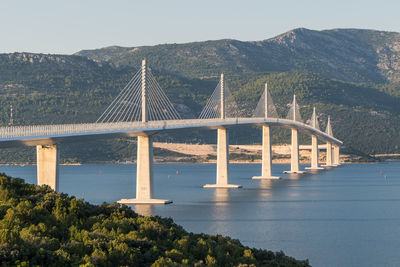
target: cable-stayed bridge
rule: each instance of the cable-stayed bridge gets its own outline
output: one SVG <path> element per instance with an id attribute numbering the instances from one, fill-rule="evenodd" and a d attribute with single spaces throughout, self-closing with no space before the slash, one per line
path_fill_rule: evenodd
<path id="1" fill-rule="evenodd" d="M 329 117 L 325 133 L 319 129 L 318 117 L 315 108 L 309 124 L 303 123 L 298 104 L 294 95 L 293 102 L 285 119 L 279 118 L 274 104 L 268 90 L 267 84 L 252 117 L 248 118 L 240 116 L 240 110 L 229 89 L 222 74 L 219 82 L 200 115 L 198 119 L 182 119 L 172 103 L 168 98 L 143 60 L 142 67 L 133 77 L 95 123 L 51 125 L 14 126 L 0 127 L 0 147 L 37 146 L 37 176 L 39 185 L 46 184 L 56 190 L 58 189 L 58 161 L 57 144 L 100 138 L 129 137 L 138 136 L 136 191 L 136 199 L 121 199 L 119 203 L 134 204 L 165 204 L 171 201 L 153 199 L 153 167 L 152 136 L 160 132 L 177 131 L 196 129 L 216 129 L 218 138 L 217 145 L 217 165 L 216 184 L 203 186 L 207 188 L 237 188 L 241 186 L 229 184 L 229 174 L 228 170 L 229 156 L 228 128 L 236 126 L 257 125 L 262 126 L 263 133 L 262 150 L 262 164 L 261 175 L 252 179 L 280 179 L 273 176 L 271 171 L 272 161 L 270 130 L 270 126 L 286 127 L 292 130 L 291 167 L 286 173 L 304 173 L 299 167 L 299 153 L 298 130 L 312 137 L 312 157 L 310 169 L 323 169 L 318 162 L 319 154 L 318 140 L 325 142 L 327 153 L 325 166 L 339 166 L 339 149 L 343 142 L 334 137 Z"/>

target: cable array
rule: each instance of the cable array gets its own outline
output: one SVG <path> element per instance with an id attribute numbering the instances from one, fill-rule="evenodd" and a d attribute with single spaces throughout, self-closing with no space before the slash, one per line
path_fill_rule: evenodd
<path id="1" fill-rule="evenodd" d="M 328 119 L 326 127 L 325 133 L 331 136 L 333 136 L 333 132 L 332 129 L 330 116 L 328 116 Z"/>
<path id="2" fill-rule="evenodd" d="M 152 71 L 148 71 L 148 75 L 149 79 L 148 80 L 149 84 L 148 97 L 149 99 L 148 104 L 149 116 L 149 120 L 176 120 L 181 119 L 179 114 L 174 107 L 172 103 L 168 98 L 159 84 L 151 72 Z"/>
<path id="3" fill-rule="evenodd" d="M 98 119 L 96 123 L 119 122 L 140 121 L 142 117 L 142 69 L 140 69 L 132 78 L 124 88 L 112 102 Z M 151 72 L 149 68 L 146 68 L 145 79 L 145 93 L 147 118 L 149 121 L 160 120 L 176 120 L 180 119 L 180 115 L 179 115 Z"/>
<path id="4" fill-rule="evenodd" d="M 318 119 L 318 116 L 316 114 L 315 107 L 313 110 L 313 113 L 309 123 L 309 125 L 316 129 L 320 130 Z"/>
<path id="5" fill-rule="evenodd" d="M 220 81 L 213 92 L 206 105 L 203 109 L 199 116 L 199 119 L 204 119 L 221 118 L 221 81 Z M 240 112 L 235 100 L 233 96 L 230 91 L 229 87 L 225 83 L 223 88 L 224 90 L 223 95 L 224 93 L 224 100 L 225 118 L 235 118 L 240 116 Z"/>
<path id="6" fill-rule="evenodd" d="M 264 90 L 264 91 L 257 105 L 255 111 L 254 109 L 253 117 L 265 117 L 265 108 L 267 104 L 268 111 L 267 109 L 268 118 L 279 118 L 277 111 L 271 96 L 268 90 Z M 267 103 L 265 100 L 265 93 L 267 93 Z"/>
<path id="7" fill-rule="evenodd" d="M 303 122 L 301 115 L 299 106 L 296 101 L 296 96 L 294 96 L 294 99 L 292 104 L 290 104 L 290 108 L 288 113 L 286 119 L 291 120 L 297 121 L 299 122 Z"/>

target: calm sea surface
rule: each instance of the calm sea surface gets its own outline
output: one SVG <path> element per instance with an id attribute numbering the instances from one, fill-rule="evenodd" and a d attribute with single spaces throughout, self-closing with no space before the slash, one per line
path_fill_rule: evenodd
<path id="1" fill-rule="evenodd" d="M 243 185 L 242 189 L 203 189 L 202 185 L 215 182 L 215 165 L 184 164 L 155 165 L 155 197 L 174 200 L 173 204 L 162 206 L 141 206 L 133 207 L 140 213 L 171 217 L 188 231 L 227 235 L 240 240 L 245 245 L 277 251 L 282 250 L 288 255 L 301 259 L 308 258 L 313 266 L 400 266 L 400 162 L 395 163 L 343 165 L 337 168 L 312 174 L 298 175 L 280 175 L 282 171 L 288 169 L 289 165 L 274 165 L 274 175 L 279 175 L 284 179 L 273 181 L 250 180 L 252 176 L 260 174 L 260 165 L 252 164 L 235 164 L 230 166 L 230 183 Z M 135 165 L 83 165 L 81 166 L 60 166 L 60 191 L 83 198 L 92 203 L 113 202 L 123 198 L 135 197 Z M 0 166 L 0 171 L 15 177 L 20 177 L 31 183 L 36 183 L 36 166 Z"/>

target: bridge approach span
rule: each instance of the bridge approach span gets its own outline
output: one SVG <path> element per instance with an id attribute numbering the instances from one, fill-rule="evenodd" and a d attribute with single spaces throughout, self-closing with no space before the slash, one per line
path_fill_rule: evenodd
<path id="1" fill-rule="evenodd" d="M 273 118 L 227 118 L 223 119 L 196 119 L 180 120 L 160 121 L 138 122 L 95 123 L 77 124 L 47 125 L 23 126 L 0 127 L 0 148 L 24 146 L 49 145 L 71 142 L 75 142 L 98 139 L 121 137 L 130 137 L 156 134 L 160 132 L 172 132 L 184 130 L 199 129 L 217 129 L 223 127 L 245 126 L 256 125 L 265 125 L 297 129 L 309 135 L 315 135 L 320 139 L 338 146 L 343 145 L 343 142 L 324 132 L 304 123 L 287 119 Z"/>

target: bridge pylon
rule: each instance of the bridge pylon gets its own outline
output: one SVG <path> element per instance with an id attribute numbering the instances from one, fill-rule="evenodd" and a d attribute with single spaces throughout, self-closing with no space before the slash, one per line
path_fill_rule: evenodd
<path id="1" fill-rule="evenodd" d="M 136 185 L 136 198 L 128 199 L 122 199 L 117 202 L 123 204 L 130 204 L 134 205 L 139 204 L 168 204 L 173 202 L 171 200 L 157 199 L 153 199 L 153 152 L 151 136 L 148 135 L 138 136 L 137 151 L 137 162 Z"/>
<path id="2" fill-rule="evenodd" d="M 314 134 L 312 134 L 311 137 L 312 141 L 311 160 L 311 167 L 307 167 L 304 169 L 315 170 L 321 170 L 325 168 L 320 167 L 318 163 L 319 159 L 319 155 L 318 140 L 317 136 Z M 319 126 L 318 119 L 316 112 L 316 108 L 314 106 L 313 110 L 312 119 L 311 117 L 310 125 L 314 128 L 319 130 Z"/>
<path id="3" fill-rule="evenodd" d="M 327 146 L 326 151 L 326 164 L 322 166 L 330 167 L 334 167 L 333 158 L 332 144 L 331 142 L 327 142 L 326 145 Z M 331 120 L 329 115 L 328 118 L 327 124 L 326 128 L 326 131 L 325 131 L 328 135 L 333 136 L 333 134 L 331 124 Z"/>
<path id="4" fill-rule="evenodd" d="M 284 171 L 284 173 L 295 174 L 302 174 L 306 172 L 300 170 L 299 153 L 299 146 L 298 129 L 292 127 L 291 132 L 291 167 L 290 171 Z M 300 115 L 299 108 L 296 101 L 296 95 L 294 95 L 293 100 L 293 102 L 290 111 L 289 109 L 288 119 L 290 119 L 296 121 L 301 121 L 301 117 Z"/>
<path id="5" fill-rule="evenodd" d="M 137 145 L 137 162 L 136 185 L 136 198 L 130 199 L 122 199 L 117 202 L 123 204 L 168 204 L 173 202 L 171 200 L 157 199 L 153 199 L 153 152 L 152 139 L 151 135 L 142 135 L 138 136 Z M 148 101 L 147 96 L 148 96 L 147 77 L 147 72 L 146 61 L 145 58 L 142 62 L 141 85 L 141 105 L 142 109 L 141 116 L 141 123 L 147 123 L 148 119 L 148 110 L 147 105 Z"/>
<path id="6" fill-rule="evenodd" d="M 202 187 L 205 188 L 232 188 L 234 189 L 242 187 L 239 185 L 229 184 L 229 137 L 228 132 L 226 127 L 221 127 L 217 129 L 217 163 L 216 180 L 216 184 L 207 184 Z M 226 118 L 226 104 L 225 100 L 226 93 L 224 83 L 224 74 L 222 73 L 220 77 L 219 108 L 219 116 L 222 121 Z"/>
<path id="7" fill-rule="evenodd" d="M 262 161 L 261 176 L 253 176 L 252 179 L 281 179 L 277 176 L 272 176 L 272 152 L 271 147 L 270 126 L 267 124 L 262 124 Z M 264 118 L 266 119 L 270 117 L 270 111 L 271 109 L 269 103 L 273 101 L 270 99 L 270 95 L 268 91 L 268 85 L 269 84 L 265 83 L 264 92 L 260 100 L 264 100 L 262 104 L 264 105 Z"/>

